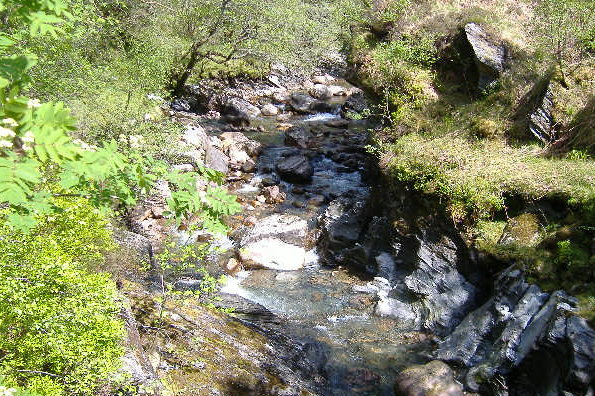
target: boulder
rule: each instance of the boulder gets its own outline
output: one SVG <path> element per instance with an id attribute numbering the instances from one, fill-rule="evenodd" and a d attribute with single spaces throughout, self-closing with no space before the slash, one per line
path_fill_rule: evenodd
<path id="1" fill-rule="evenodd" d="M 471 390 L 493 394 L 506 388 L 514 394 L 562 394 L 566 391 L 576 394 L 586 394 L 595 376 L 595 331 L 589 328 L 584 320 L 571 316 L 577 301 L 560 290 L 550 293 L 543 292 L 539 287 L 527 283 L 521 271 L 511 267 L 500 274 L 494 283 L 494 295 L 480 307 L 470 313 L 440 345 L 434 355 L 439 359 L 454 363 L 466 369 L 465 384 Z M 505 380 L 511 378 L 523 378 L 522 383 Z M 490 384 L 499 384 L 500 389 L 492 389 Z M 547 379 L 542 375 L 547 372 Z"/>
<path id="2" fill-rule="evenodd" d="M 347 118 L 351 114 L 359 114 L 363 112 L 368 108 L 366 100 L 363 91 L 359 90 L 350 96 L 346 101 L 341 108 L 341 113 L 343 117 Z"/>
<path id="3" fill-rule="evenodd" d="M 312 82 L 315 84 L 328 84 L 336 80 L 335 79 L 333 76 L 326 74 L 322 75 L 316 75 L 312 77 Z"/>
<path id="4" fill-rule="evenodd" d="M 471 47 L 476 65 L 478 70 L 478 82 L 477 87 L 479 91 L 484 91 L 494 84 L 507 67 L 508 55 L 507 47 L 501 42 L 491 38 L 483 28 L 475 23 L 469 23 L 464 27 L 465 38 Z"/>
<path id="5" fill-rule="evenodd" d="M 223 173 L 227 173 L 230 160 L 223 152 L 211 146 L 210 145 L 206 151 L 205 161 L 205 165 L 210 168 L 218 171 Z"/>
<path id="6" fill-rule="evenodd" d="M 251 157 L 256 157 L 261 153 L 262 149 L 262 145 L 258 142 L 254 140 L 247 138 L 243 133 L 239 132 L 225 132 L 220 135 L 221 148 L 225 151 L 229 151 L 233 146 L 235 149 L 244 151 Z"/>
<path id="7" fill-rule="evenodd" d="M 248 244 L 240 249 L 239 253 L 241 261 L 246 268 L 265 268 L 277 270 L 288 271 L 301 269 L 304 265 L 306 256 L 306 252 L 304 248 L 289 244 L 275 238 L 267 238 Z"/>
<path id="8" fill-rule="evenodd" d="M 129 214 L 128 219 L 131 230 L 135 233 L 147 238 L 155 246 L 161 244 L 168 234 L 172 231 L 171 226 L 163 215 L 167 207 L 166 201 L 171 195 L 171 190 L 167 181 L 158 179 L 149 196 L 140 201 Z"/>
<path id="9" fill-rule="evenodd" d="M 314 171 L 308 158 L 301 154 L 294 155 L 281 159 L 276 166 L 277 171 L 284 180 L 291 182 L 302 183 L 306 183 L 310 181 L 313 175 Z"/>
<path id="10" fill-rule="evenodd" d="M 333 97 L 333 92 L 326 85 L 320 84 L 315 84 L 309 91 L 310 95 L 315 98 L 318 99 L 323 100 L 327 100 Z"/>
<path id="11" fill-rule="evenodd" d="M 513 128 L 513 137 L 524 140 L 530 138 L 536 138 L 546 144 L 554 142 L 558 137 L 558 132 L 556 128 L 556 122 L 553 115 L 553 111 L 555 106 L 552 85 L 552 76 L 550 75 L 536 83 L 528 93 L 522 98 L 514 116 L 515 124 Z"/>
<path id="12" fill-rule="evenodd" d="M 447 364 L 439 361 L 433 361 L 423 365 L 419 365 L 410 367 L 401 372 L 397 377 L 394 389 L 396 396 L 464 396 L 462 385 L 455 380 L 453 372 Z"/>
<path id="13" fill-rule="evenodd" d="M 289 104 L 296 112 L 301 113 L 312 113 L 311 106 L 314 100 L 311 96 L 305 94 L 297 93 L 291 93 L 289 100 Z"/>
<path id="14" fill-rule="evenodd" d="M 236 97 L 229 99 L 226 103 L 226 107 L 229 109 L 236 109 L 231 113 L 243 113 L 247 114 L 250 118 L 254 118 L 258 117 L 261 113 L 260 109 L 251 103 L 246 100 L 241 98 Z"/>
<path id="15" fill-rule="evenodd" d="M 346 96 L 348 93 L 346 88 L 340 86 L 332 85 L 333 86 L 328 86 L 328 89 L 331 95 L 334 96 Z"/>
<path id="16" fill-rule="evenodd" d="M 287 197 L 286 193 L 282 192 L 277 184 L 274 186 L 264 187 L 263 190 L 263 195 L 264 195 L 266 199 L 266 203 L 272 204 L 276 204 L 281 203 L 285 201 Z"/>
<path id="17" fill-rule="evenodd" d="M 284 131 L 285 137 L 285 144 L 296 147 L 301 148 L 307 148 L 309 142 L 312 137 L 311 133 L 303 127 L 298 127 L 294 126 Z"/>
<path id="18" fill-rule="evenodd" d="M 184 131 L 181 139 L 183 143 L 193 146 L 199 149 L 205 150 L 207 145 L 209 144 L 209 139 L 207 134 L 203 128 L 199 126 L 188 126 Z"/>
<path id="19" fill-rule="evenodd" d="M 275 214 L 262 219 L 243 236 L 240 241 L 240 246 L 245 246 L 266 238 L 274 238 L 282 241 L 286 243 L 300 246 L 304 245 L 308 230 L 307 222 L 300 217 L 286 214 Z"/>
<path id="20" fill-rule="evenodd" d="M 320 100 L 314 100 L 310 105 L 310 112 L 313 113 L 333 113 L 333 114 L 337 111 L 339 107 L 338 105 L 334 105 L 324 101 Z"/>
<path id="21" fill-rule="evenodd" d="M 508 221 L 498 242 L 498 243 L 503 245 L 514 244 L 525 246 L 534 246 L 539 240 L 539 236 L 540 226 L 538 218 L 535 214 L 525 213 L 508 220 Z"/>
<path id="22" fill-rule="evenodd" d="M 264 106 L 263 106 L 261 110 L 262 115 L 267 116 L 274 116 L 278 114 L 279 113 L 279 109 L 274 105 L 272 104 L 268 104 Z"/>

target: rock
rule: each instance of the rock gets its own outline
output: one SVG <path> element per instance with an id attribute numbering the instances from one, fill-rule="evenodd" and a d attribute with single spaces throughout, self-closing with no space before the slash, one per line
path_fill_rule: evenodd
<path id="1" fill-rule="evenodd" d="M 245 218 L 243 222 L 243 225 L 252 227 L 253 226 L 257 224 L 258 220 L 255 216 L 249 216 Z"/>
<path id="2" fill-rule="evenodd" d="M 285 144 L 301 148 L 307 148 L 310 140 L 312 136 L 310 132 L 303 127 L 292 127 L 285 131 Z"/>
<path id="3" fill-rule="evenodd" d="M 242 150 L 246 152 L 250 157 L 255 157 L 259 155 L 262 151 L 262 145 L 258 142 L 254 140 L 247 138 L 243 133 L 239 132 L 225 132 L 220 135 L 221 145 L 224 151 L 228 151 L 233 147 L 238 150 Z"/>
<path id="4" fill-rule="evenodd" d="M 153 268 L 155 264 L 153 254 L 153 247 L 151 241 L 147 238 L 139 234 L 124 230 L 118 229 L 113 230 L 113 237 L 116 243 L 123 249 L 133 254 L 135 259 L 150 265 Z"/>
<path id="5" fill-rule="evenodd" d="M 359 114 L 363 112 L 368 108 L 366 100 L 363 91 L 357 91 L 350 96 L 346 101 L 341 108 L 341 113 L 344 118 L 348 118 L 349 114 Z"/>
<path id="6" fill-rule="evenodd" d="M 278 114 L 279 113 L 279 109 L 274 105 L 272 104 L 268 104 L 264 106 L 263 106 L 261 110 L 261 113 L 265 116 L 274 116 Z"/>
<path id="7" fill-rule="evenodd" d="M 517 244 L 524 246 L 534 246 L 539 240 L 539 236 L 540 226 L 539 221 L 536 215 L 529 213 L 525 213 L 509 220 L 503 231 L 503 233 L 498 242 L 500 245 Z"/>
<path id="8" fill-rule="evenodd" d="M 296 112 L 301 113 L 312 113 L 311 106 L 314 101 L 313 98 L 307 95 L 299 93 L 292 93 L 289 99 L 289 104 Z"/>
<path id="9" fill-rule="evenodd" d="M 349 121 L 344 119 L 341 119 L 337 120 L 333 120 L 325 122 L 325 126 L 327 126 L 333 128 L 347 128 L 349 125 Z"/>
<path id="10" fill-rule="evenodd" d="M 325 211 L 318 219 L 321 231 L 321 236 L 318 245 L 319 252 L 322 262 L 327 265 L 354 265 L 361 268 L 359 261 L 361 254 L 353 254 L 358 248 L 357 244 L 362 237 L 370 217 L 369 202 L 368 197 L 360 195 L 349 197 L 341 197 L 333 200 Z"/>
<path id="11" fill-rule="evenodd" d="M 205 165 L 210 168 L 218 171 L 223 173 L 227 173 L 230 160 L 223 152 L 213 147 L 208 147 L 206 154 L 205 161 Z"/>
<path id="12" fill-rule="evenodd" d="M 188 126 L 183 133 L 181 140 L 185 143 L 200 149 L 205 150 L 207 145 L 209 141 L 208 136 L 204 129 L 198 126 Z"/>
<path id="13" fill-rule="evenodd" d="M 504 44 L 493 39 L 476 23 L 468 23 L 464 29 L 466 38 L 473 51 L 474 59 L 479 73 L 477 86 L 479 91 L 484 91 L 497 81 L 501 74 L 505 70 L 507 65 L 508 51 Z"/>
<path id="14" fill-rule="evenodd" d="M 228 151 L 229 158 L 231 163 L 239 165 L 242 165 L 248 161 L 251 160 L 249 155 L 244 151 L 240 149 L 236 146 L 231 146 Z"/>
<path id="15" fill-rule="evenodd" d="M 225 267 L 226 274 L 227 273 L 232 275 L 235 274 L 241 271 L 242 267 L 240 262 L 236 259 L 234 258 L 230 258 Z"/>
<path id="16" fill-rule="evenodd" d="M 301 269 L 304 265 L 306 254 L 305 249 L 297 246 L 288 244 L 276 238 L 265 238 L 253 243 L 251 243 L 241 248 L 239 253 L 242 263 L 248 268 L 265 268 L 277 270 L 288 271 Z"/>
<path id="17" fill-rule="evenodd" d="M 424 365 L 413 366 L 402 371 L 397 377 L 394 389 L 396 396 L 464 396 L 462 385 L 455 381 L 454 375 L 449 366 L 442 362 L 438 361 L 433 361 Z"/>
<path id="18" fill-rule="evenodd" d="M 276 186 L 272 186 L 263 188 L 263 193 L 266 198 L 266 203 L 271 204 L 276 204 L 281 203 L 285 201 L 287 196 L 283 191 L 282 193 L 278 185 L 274 185 Z"/>
<path id="19" fill-rule="evenodd" d="M 173 165 L 172 168 L 174 170 L 179 171 L 183 173 L 188 172 L 192 172 L 195 170 L 193 165 L 191 164 L 181 164 L 179 165 Z"/>
<path id="20" fill-rule="evenodd" d="M 130 213 L 128 217 L 129 224 L 132 231 L 145 237 L 155 246 L 161 244 L 168 234 L 172 231 L 172 227 L 167 220 L 163 218 L 163 213 L 167 208 L 166 200 L 171 196 L 171 192 L 168 181 L 163 180 L 158 180 L 155 185 L 149 196 L 139 202 Z"/>
<path id="21" fill-rule="evenodd" d="M 513 136 L 519 139 L 536 138 L 547 144 L 554 142 L 558 137 L 558 131 L 556 128 L 556 122 L 554 118 L 553 111 L 555 106 L 554 101 L 554 96 L 552 88 L 552 73 L 536 83 L 533 87 L 521 100 L 518 108 L 515 113 L 514 118 L 515 123 L 512 132 Z"/>
<path id="22" fill-rule="evenodd" d="M 326 85 L 320 84 L 315 84 L 309 91 L 310 95 L 316 99 L 327 100 L 333 97 L 333 93 Z"/>
<path id="23" fill-rule="evenodd" d="M 346 96 L 348 92 L 347 91 L 344 87 L 338 86 L 328 86 L 328 89 L 331 95 L 334 96 Z"/>
<path id="24" fill-rule="evenodd" d="M 313 175 L 314 171 L 307 157 L 301 154 L 293 155 L 282 159 L 277 163 L 276 168 L 280 176 L 286 181 L 300 183 L 306 183 L 310 181 Z"/>
<path id="25" fill-rule="evenodd" d="M 255 162 L 251 159 L 249 159 L 243 164 L 241 168 L 242 172 L 249 173 L 253 173 L 257 170 L 257 166 Z"/>
<path id="26" fill-rule="evenodd" d="M 308 233 L 308 229 L 307 222 L 300 217 L 286 214 L 275 214 L 262 219 L 240 239 L 240 246 L 244 246 L 266 238 L 274 238 L 282 241 L 286 243 L 300 246 L 304 246 L 306 237 Z"/>
<path id="27" fill-rule="evenodd" d="M 224 108 L 231 109 L 235 109 L 227 113 L 233 114 L 240 113 L 246 114 L 251 118 L 256 118 L 261 114 L 260 109 L 244 99 L 235 97 L 237 98 L 232 98 L 228 100 L 224 106 Z"/>
<path id="28" fill-rule="evenodd" d="M 335 79 L 335 78 L 327 74 L 323 75 L 316 75 L 312 77 L 312 82 L 315 84 L 328 84 L 336 80 Z"/>
<path id="29" fill-rule="evenodd" d="M 509 267 L 494 282 L 494 295 L 480 307 L 469 314 L 441 344 L 435 354 L 437 358 L 454 363 L 466 368 L 465 384 L 470 390 L 491 393 L 499 391 L 488 387 L 496 376 L 502 388 L 506 388 L 514 394 L 561 394 L 564 389 L 575 394 L 584 394 L 595 376 L 595 332 L 582 320 L 571 315 L 577 301 L 560 290 L 550 294 L 543 292 L 538 286 L 527 284 L 521 271 Z M 505 378 L 510 376 L 523 378 L 522 385 L 514 381 L 507 383 Z M 535 390 L 530 392 L 514 389 L 519 386 L 528 387 Z M 546 382 L 543 376 L 544 372 L 549 374 Z"/>

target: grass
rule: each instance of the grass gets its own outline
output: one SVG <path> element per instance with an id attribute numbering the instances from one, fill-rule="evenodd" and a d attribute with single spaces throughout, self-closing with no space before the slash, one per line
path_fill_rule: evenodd
<path id="1" fill-rule="evenodd" d="M 384 146 L 384 155 L 382 160 L 389 173 L 399 180 L 412 183 L 415 188 L 426 193 L 435 194 L 444 200 L 456 220 L 460 220 L 469 215 L 475 218 L 488 218 L 496 211 L 503 209 L 506 196 L 519 196 L 528 200 L 537 200 L 550 197 L 566 199 L 576 204 L 585 203 L 595 199 L 595 162 L 587 160 L 551 159 L 540 156 L 541 150 L 536 146 L 527 146 L 515 147 L 508 145 L 503 139 L 489 140 L 471 140 L 466 137 L 451 135 L 427 138 L 417 133 L 413 133 L 402 137 L 395 142 Z"/>

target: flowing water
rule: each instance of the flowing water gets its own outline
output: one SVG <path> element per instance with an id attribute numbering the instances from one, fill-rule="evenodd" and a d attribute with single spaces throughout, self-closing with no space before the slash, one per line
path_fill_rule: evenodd
<path id="1" fill-rule="evenodd" d="M 425 354 L 431 346 L 431 339 L 425 334 L 404 332 L 394 320 L 374 316 L 373 311 L 376 295 L 373 291 L 383 280 L 351 272 L 345 268 L 330 268 L 321 266 L 314 247 L 308 254 L 307 265 L 300 271 L 282 271 L 264 270 L 244 271 L 229 279 L 222 292 L 239 296 L 262 306 L 277 316 L 282 322 L 283 333 L 291 338 L 306 342 L 315 342 L 318 346 L 309 357 L 322 365 L 330 386 L 328 395 L 393 395 L 392 388 L 396 374 L 406 366 L 427 361 Z M 281 189 L 287 193 L 287 199 L 282 204 L 255 209 L 251 214 L 260 219 L 274 213 L 289 213 L 307 220 L 310 228 L 315 231 L 317 218 L 332 199 L 348 194 L 369 194 L 371 187 L 365 163 L 358 167 L 347 167 L 337 160 L 337 147 L 345 148 L 345 141 L 354 142 L 360 150 L 364 145 L 368 125 L 363 121 L 353 121 L 345 128 L 330 127 L 328 122 L 342 120 L 337 113 L 320 113 L 307 116 L 294 116 L 289 122 L 297 126 L 305 126 L 320 136 L 318 147 L 309 151 L 314 172 L 311 183 L 296 185 L 279 180 Z M 274 172 L 276 162 L 283 156 L 300 150 L 283 144 L 283 131 L 278 130 L 274 117 L 265 117 L 255 121 L 252 125 L 263 125 L 265 132 L 245 133 L 248 137 L 259 141 L 266 146 L 258 161 L 258 172 L 250 181 L 236 184 L 234 192 L 246 200 L 258 196 L 260 183 L 267 178 L 278 179 Z M 309 198 L 324 197 L 325 204 L 318 206 L 308 205 Z"/>

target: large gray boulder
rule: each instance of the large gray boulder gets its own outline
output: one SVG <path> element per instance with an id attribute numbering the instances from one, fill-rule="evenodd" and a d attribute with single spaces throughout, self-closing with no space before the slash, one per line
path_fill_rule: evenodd
<path id="1" fill-rule="evenodd" d="M 300 93 L 292 93 L 289 99 L 289 104 L 296 112 L 301 113 L 311 113 L 311 106 L 315 99 L 308 95 Z"/>
<path id="2" fill-rule="evenodd" d="M 464 29 L 465 36 L 472 49 L 475 61 L 478 71 L 478 90 L 484 91 L 494 84 L 505 70 L 507 66 L 508 51 L 506 46 L 502 43 L 490 37 L 482 27 L 475 23 L 468 23 Z"/>
<path id="3" fill-rule="evenodd" d="M 309 142 L 312 137 L 311 133 L 303 127 L 294 126 L 285 131 L 285 144 L 296 147 L 301 148 L 307 148 Z"/>
<path id="4" fill-rule="evenodd" d="M 294 155 L 281 159 L 276 166 L 277 171 L 284 180 L 291 182 L 302 183 L 306 183 L 310 181 L 314 172 L 309 160 L 305 155 L 299 154 L 298 155 Z"/>

